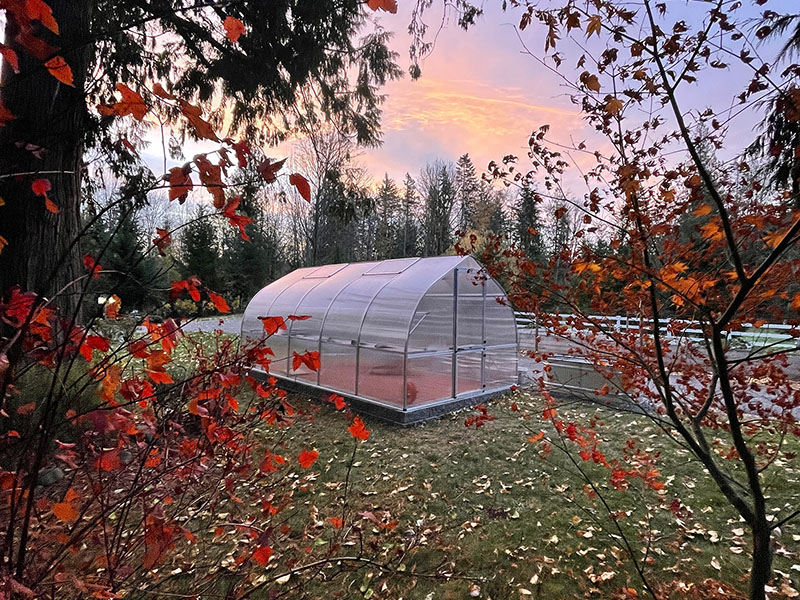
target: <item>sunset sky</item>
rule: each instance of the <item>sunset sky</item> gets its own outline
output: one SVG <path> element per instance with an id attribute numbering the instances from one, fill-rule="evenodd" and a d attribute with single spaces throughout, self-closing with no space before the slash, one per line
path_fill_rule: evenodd
<path id="1" fill-rule="evenodd" d="M 425 162 L 438 158 L 453 160 L 468 151 L 479 170 L 484 170 L 490 160 L 499 160 L 506 154 L 525 155 L 529 133 L 543 124 L 551 124 L 551 137 L 566 143 L 591 138 L 593 132 L 568 97 L 561 81 L 526 52 L 523 43 L 534 53 L 542 54 L 543 40 L 541 28 L 533 26 L 518 34 L 519 11 L 502 12 L 499 2 L 485 2 L 483 14 L 467 33 L 453 22 L 446 23 L 436 39 L 435 49 L 423 64 L 423 78 L 413 82 L 408 76 L 385 87 L 388 96 L 384 109 L 384 144 L 380 148 L 366 150 L 363 161 L 377 179 L 385 172 L 395 179 L 402 179 L 404 172 L 417 173 Z M 683 107 L 703 108 L 721 99 L 727 102 L 749 81 L 752 73 L 732 59 L 730 68 L 722 70 L 706 69 L 700 82 L 680 88 Z M 398 0 L 399 11 L 397 15 L 380 14 L 380 22 L 396 34 L 392 45 L 401 56 L 401 65 L 407 67 L 410 38 L 407 32 L 413 0 Z M 740 149 L 753 140 L 753 127 L 762 116 L 751 109 L 738 114 L 736 105 L 714 107 L 725 110 L 732 119 L 726 147 Z M 667 23 L 683 18 L 694 29 L 707 16 L 708 4 L 686 0 L 667 0 Z M 757 17 L 764 9 L 787 10 L 797 6 L 797 0 L 771 0 L 766 7 L 745 7 L 737 17 Z M 570 42 L 564 41 L 558 48 L 564 55 L 568 73 L 578 56 Z M 441 10 L 433 8 L 427 20 L 433 35 L 441 19 Z M 775 50 L 776 44 L 756 48 L 768 61 Z"/>
<path id="2" fill-rule="evenodd" d="M 376 184 L 386 173 L 400 183 L 407 172 L 415 176 L 427 162 L 437 159 L 454 161 L 465 152 L 470 154 L 480 174 L 490 162 L 512 153 L 524 158 L 530 133 L 545 123 L 551 126 L 549 137 L 565 144 L 589 139 L 591 148 L 607 149 L 608 141 L 597 137 L 571 102 L 561 79 L 525 52 L 525 46 L 539 56 L 543 49 L 543 28 L 534 26 L 518 33 L 519 11 L 502 12 L 499 2 L 485 2 L 484 13 L 466 33 L 453 22 L 446 22 L 437 35 L 438 24 L 442 21 L 441 4 L 436 2 L 425 18 L 430 25 L 429 38 L 436 38 L 435 48 L 422 64 L 422 77 L 414 82 L 408 76 L 388 84 L 382 91 L 388 97 L 383 107 L 383 146 L 364 149 L 359 161 L 369 170 Z M 680 86 L 681 107 L 699 109 L 721 101 L 729 104 L 713 107 L 730 117 L 730 129 L 723 154 L 729 151 L 729 159 L 754 139 L 753 127 L 763 116 L 753 109 L 741 111 L 730 99 L 750 80 L 751 72 L 733 59 L 728 70 L 705 69 L 699 83 Z M 375 13 L 378 23 L 394 33 L 392 45 L 404 70 L 409 66 L 408 50 L 411 40 L 407 30 L 415 0 L 398 0 L 398 14 Z M 708 3 L 685 0 L 667 0 L 666 27 L 683 18 L 694 30 L 707 15 Z M 564 39 L 557 50 L 564 54 L 566 74 L 570 77 L 577 57 L 573 43 Z M 161 165 L 160 143 L 155 143 L 144 153 L 148 162 Z M 185 155 L 213 150 L 212 144 L 187 142 Z M 798 0 L 770 0 L 769 7 L 779 10 L 793 8 Z M 275 157 L 291 155 L 289 143 L 266 151 Z M 738 17 L 757 17 L 764 8 L 748 6 Z M 774 53 L 776 44 L 756 48 L 768 61 Z M 580 167 L 589 166 L 593 159 L 578 155 Z M 582 194 L 585 189 L 578 182 L 572 191 Z M 567 179 L 577 183 L 577 173 Z M 576 36 L 586 44 L 582 31 Z M 597 44 L 597 36 L 588 45 Z"/>
<path id="3" fill-rule="evenodd" d="M 540 67 L 530 56 L 524 55 L 515 28 L 516 15 L 500 11 L 497 3 L 487 3 L 486 12 L 469 31 L 465 32 L 454 23 L 446 23 L 436 38 L 435 48 L 422 65 L 422 77 L 415 82 L 407 76 L 386 86 L 387 101 L 384 107 L 384 143 L 382 147 L 365 151 L 364 162 L 377 178 L 384 172 L 399 180 L 405 172 L 416 173 L 427 161 L 439 158 L 452 160 L 469 151 L 478 169 L 484 169 L 490 160 L 499 160 L 506 154 L 524 154 L 530 131 L 548 122 L 563 135 L 581 137 L 585 125 L 581 116 L 564 96 L 555 77 Z M 381 23 L 395 33 L 393 45 L 404 68 L 409 64 L 408 51 L 411 39 L 407 32 L 412 2 L 400 0 L 398 15 L 381 15 Z M 432 9 L 426 21 L 431 24 L 430 33 L 436 35 L 436 24 L 441 21 L 441 10 Z M 536 40 L 536 50 L 541 49 L 541 42 Z"/>

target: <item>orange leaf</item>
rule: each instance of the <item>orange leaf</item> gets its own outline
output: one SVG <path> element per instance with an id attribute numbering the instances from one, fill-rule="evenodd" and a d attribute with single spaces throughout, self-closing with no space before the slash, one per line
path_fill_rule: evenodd
<path id="1" fill-rule="evenodd" d="M 224 21 L 223 26 L 225 30 L 227 38 L 233 43 L 237 43 L 241 35 L 245 34 L 245 26 L 240 19 L 229 16 Z"/>
<path id="2" fill-rule="evenodd" d="M 153 239 L 153 243 L 157 248 L 161 256 L 165 256 L 165 250 L 168 245 L 172 242 L 170 234 L 167 230 L 161 228 L 157 228 L 157 235 L 159 236 Z"/>
<path id="3" fill-rule="evenodd" d="M 46 197 L 48 192 L 51 190 L 51 185 L 48 179 L 40 178 L 33 181 L 31 185 L 31 189 L 35 195 L 40 196 Z"/>
<path id="4" fill-rule="evenodd" d="M 262 321 L 263 326 L 265 330 L 268 335 L 272 335 L 276 333 L 279 329 L 286 330 L 286 325 L 283 317 L 277 316 L 275 317 L 258 317 L 258 319 Z"/>
<path id="5" fill-rule="evenodd" d="M 800 293 L 797 293 L 793 298 L 790 305 L 790 308 L 795 311 L 800 311 Z"/>
<path id="6" fill-rule="evenodd" d="M 209 139 L 213 141 L 220 141 L 209 122 L 201 118 L 202 110 L 201 108 L 190 104 L 183 100 L 179 101 L 181 111 L 192 126 L 198 139 Z"/>
<path id="7" fill-rule="evenodd" d="M 304 468 L 307 469 L 312 466 L 319 456 L 319 452 L 314 450 L 309 451 L 304 449 L 299 455 L 298 460 L 299 464 Z"/>
<path id="8" fill-rule="evenodd" d="M 169 374 L 162 370 L 147 370 L 146 373 L 154 383 L 167 384 L 174 383 L 174 381 Z"/>
<path id="9" fill-rule="evenodd" d="M 119 448 L 118 449 L 102 452 L 98 458 L 96 463 L 96 467 L 101 470 L 108 471 L 116 470 L 122 467 Z"/>
<path id="10" fill-rule="evenodd" d="M 243 168 L 247 166 L 247 156 L 252 154 L 251 150 L 249 146 L 246 141 L 240 141 L 231 144 L 236 153 L 238 163 L 239 167 Z"/>
<path id="11" fill-rule="evenodd" d="M 276 181 L 278 172 L 282 167 L 286 159 L 274 162 L 272 162 L 268 159 L 265 159 L 257 168 L 258 174 L 268 183 L 273 183 Z"/>
<path id="12" fill-rule="evenodd" d="M 118 319 L 118 312 L 121 307 L 121 300 L 115 293 L 106 303 L 104 308 L 105 316 L 110 319 Z"/>
<path id="13" fill-rule="evenodd" d="M 309 183 L 306 178 L 301 175 L 297 173 L 290 174 L 289 180 L 290 184 L 294 185 L 298 192 L 307 202 L 311 202 L 311 191 Z"/>
<path id="14" fill-rule="evenodd" d="M 79 515 L 77 510 L 71 502 L 55 503 L 52 508 L 54 514 L 61 522 L 73 522 L 77 520 Z"/>
<path id="15" fill-rule="evenodd" d="M 137 120 L 142 120 L 148 109 L 146 104 L 142 96 L 125 85 L 117 82 L 116 87 L 123 97 L 120 101 L 110 105 L 98 105 L 98 112 L 103 115 L 108 116 L 122 116 L 131 115 Z"/>
<path id="16" fill-rule="evenodd" d="M 34 411 L 36 407 L 36 402 L 31 402 L 20 406 L 16 409 L 17 414 L 23 415 L 27 415 Z"/>
<path id="17" fill-rule="evenodd" d="M 397 5 L 396 0 L 367 0 L 367 5 L 372 11 L 383 10 L 393 14 L 397 14 Z"/>
<path id="18" fill-rule="evenodd" d="M 252 558 L 262 566 L 266 566 L 274 552 L 272 548 L 268 546 L 262 546 L 257 548 L 252 555 Z"/>
<path id="19" fill-rule="evenodd" d="M 189 191 L 193 190 L 193 185 L 190 174 L 191 172 L 190 168 L 176 166 L 170 169 L 169 174 L 169 201 L 177 199 L 181 205 L 186 199 Z"/>
<path id="20" fill-rule="evenodd" d="M 110 347 L 109 341 L 105 337 L 94 335 L 89 335 L 84 343 L 80 346 L 80 352 L 87 362 L 91 362 L 93 354 L 93 350 L 96 349 L 102 352 L 107 352 Z"/>
<path id="21" fill-rule="evenodd" d="M 764 242 L 771 248 L 776 248 L 790 230 L 791 226 L 787 226 L 764 236 Z"/>
<path id="22" fill-rule="evenodd" d="M 528 441 L 533 443 L 543 439 L 544 435 L 545 435 L 543 431 L 540 431 L 540 432 L 528 438 Z"/>
<path id="23" fill-rule="evenodd" d="M 716 220 L 708 222 L 700 227 L 702 237 L 714 241 L 718 241 L 724 239 L 724 233 L 721 229 L 720 223 L 719 224 Z"/>
<path id="24" fill-rule="evenodd" d="M 89 272 L 90 276 L 95 279 L 99 279 L 102 270 L 102 266 L 94 260 L 94 259 L 89 253 L 83 257 L 82 262 L 84 266 Z"/>
<path id="25" fill-rule="evenodd" d="M 225 164 L 222 159 L 217 165 L 210 162 L 205 155 L 199 155 L 195 157 L 195 163 L 198 168 L 200 181 L 206 188 L 213 198 L 213 204 L 216 209 L 223 209 L 226 204 L 225 194 L 224 190 L 226 186 L 222 180 L 222 175 Z"/>
<path id="26" fill-rule="evenodd" d="M 332 394 L 329 399 L 334 405 L 337 410 L 342 410 L 346 406 L 346 402 L 342 396 L 336 394 Z"/>
<path id="27" fill-rule="evenodd" d="M 52 76 L 66 85 L 74 87 L 73 78 L 73 74 L 70 67 L 62 57 L 57 56 L 43 63 Z"/>
<path id="28" fill-rule="evenodd" d="M 54 214 L 59 214 L 60 210 L 57 205 L 48 198 L 46 196 L 45 201 L 45 206 L 48 211 Z"/>
<path id="29" fill-rule="evenodd" d="M 371 433 L 367 430 L 363 421 L 359 416 L 356 416 L 352 425 L 348 429 L 348 430 L 354 438 L 364 441 L 366 441 L 369 437 Z"/>
<path id="30" fill-rule="evenodd" d="M 152 91 L 155 95 L 164 99 L 175 100 L 176 96 L 166 91 L 160 83 L 156 82 L 153 86 Z"/>
<path id="31" fill-rule="evenodd" d="M 320 368 L 319 352 L 315 351 L 311 352 L 307 351 L 301 355 L 296 352 L 293 352 L 293 370 L 297 370 L 303 363 L 310 369 L 316 371 Z"/>
<path id="32" fill-rule="evenodd" d="M 59 28 L 57 23 L 52 14 L 52 10 L 50 6 L 42 0 L 25 0 L 25 13 L 28 18 L 32 20 L 38 20 L 44 26 L 55 34 L 59 34 Z"/>
<path id="33" fill-rule="evenodd" d="M 591 74 L 588 72 L 583 72 L 579 78 L 581 83 L 582 83 L 590 90 L 595 92 L 599 92 L 601 88 L 597 75 Z"/>
<path id="34" fill-rule="evenodd" d="M 691 212 L 696 216 L 700 217 L 705 216 L 711 213 L 712 208 L 708 203 L 703 203 Z"/>
<path id="35" fill-rule="evenodd" d="M 622 109 L 624 105 L 620 99 L 616 98 L 611 98 L 613 99 L 609 100 L 605 106 L 605 110 L 611 115 L 615 115 L 619 114 Z"/>
<path id="36" fill-rule="evenodd" d="M 209 290 L 208 292 L 209 298 L 217 310 L 222 313 L 228 313 L 230 310 L 229 306 L 224 298 L 220 295 L 213 292 Z"/>
<path id="37" fill-rule="evenodd" d="M 18 57 L 15 51 L 7 46 L 0 44 L 0 57 L 2 57 L 3 61 L 8 63 L 12 69 L 15 73 L 19 73 Z"/>
<path id="38" fill-rule="evenodd" d="M 595 33 L 599 36 L 601 30 L 602 24 L 602 17 L 599 15 L 592 15 L 588 20 L 586 27 L 586 34 L 587 38 L 591 37 Z"/>
<path id="39" fill-rule="evenodd" d="M 329 517 L 325 520 L 332 524 L 335 528 L 339 529 L 343 526 L 343 522 L 341 518 L 337 517 Z"/>

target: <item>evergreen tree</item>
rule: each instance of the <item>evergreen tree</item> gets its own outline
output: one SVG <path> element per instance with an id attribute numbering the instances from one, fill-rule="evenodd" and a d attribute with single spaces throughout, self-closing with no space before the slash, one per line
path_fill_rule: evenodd
<path id="1" fill-rule="evenodd" d="M 368 255 L 364 256 L 364 252 L 374 249 L 374 242 L 366 247 L 359 243 L 360 235 L 360 223 L 371 220 L 375 212 L 375 201 L 359 183 L 338 170 L 331 169 L 327 172 L 320 190 L 316 210 L 318 214 L 315 217 L 318 222 L 314 250 L 315 264 L 330 264 L 372 258 Z M 366 233 L 374 240 L 374 228 Z"/>
<path id="2" fill-rule="evenodd" d="M 424 252 L 426 256 L 435 256 L 442 255 L 452 245 L 452 236 L 451 217 L 455 199 L 454 177 L 452 163 L 448 165 L 438 161 L 426 166 L 422 174 L 422 179 L 424 195 Z"/>
<path id="3" fill-rule="evenodd" d="M 415 213 L 419 199 L 417 194 L 416 183 L 410 174 L 406 173 L 404 181 L 404 190 L 401 202 L 402 206 L 402 231 L 398 235 L 397 244 L 399 248 L 398 256 L 403 257 L 413 256 L 417 254 L 419 233 Z"/>
<path id="4" fill-rule="evenodd" d="M 377 259 L 394 258 L 395 238 L 397 227 L 397 213 L 400 201 L 396 185 L 386 173 L 376 193 L 376 213 L 377 223 L 375 239 L 375 252 Z"/>
<path id="5" fill-rule="evenodd" d="M 501 191 L 494 195 L 494 199 L 489 216 L 487 226 L 487 232 L 494 235 L 501 236 L 505 236 L 509 231 L 509 219 L 505 208 L 504 199 L 504 195 Z"/>
<path id="6" fill-rule="evenodd" d="M 107 212 L 105 218 L 97 220 L 91 229 L 84 250 L 102 266 L 103 272 L 99 284 L 93 284 L 94 289 L 102 287 L 103 292 L 118 295 L 126 310 L 149 310 L 159 305 L 164 299 L 161 293 L 154 291 L 154 287 L 165 287 L 166 264 L 150 252 L 149 239 L 138 223 L 136 207 L 130 202 L 122 202 Z"/>
<path id="7" fill-rule="evenodd" d="M 516 205 L 516 236 L 520 247 L 525 253 L 529 260 L 538 263 L 544 262 L 545 257 L 545 246 L 541 232 L 542 226 L 539 209 L 539 199 L 535 189 L 530 183 L 526 183 L 521 189 Z"/>
<path id="8" fill-rule="evenodd" d="M 221 290 L 221 277 L 218 247 L 218 237 L 214 225 L 209 217 L 209 213 L 206 207 L 202 206 L 197 209 L 190 224 L 185 227 L 181 234 L 181 270 L 183 277 L 196 276 L 207 286 L 213 290 Z"/>
<path id="9" fill-rule="evenodd" d="M 476 207 L 481 191 L 481 182 L 477 177 L 474 165 L 468 153 L 461 156 L 457 161 L 455 182 L 456 196 L 455 202 L 458 212 L 457 226 L 463 233 L 476 228 L 475 215 Z"/>

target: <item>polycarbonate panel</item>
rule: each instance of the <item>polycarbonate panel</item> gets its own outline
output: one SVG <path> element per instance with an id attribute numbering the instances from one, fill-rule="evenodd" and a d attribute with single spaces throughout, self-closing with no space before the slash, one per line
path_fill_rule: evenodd
<path id="1" fill-rule="evenodd" d="M 356 356 L 356 349 L 355 344 L 349 345 L 322 343 L 320 357 L 319 385 L 336 390 L 343 393 L 355 394 Z"/>
<path id="2" fill-rule="evenodd" d="M 271 360 L 270 367 L 270 373 L 277 375 L 287 375 L 288 337 L 284 336 L 273 335 L 264 341 L 265 346 L 269 347 L 275 355 Z"/>
<path id="3" fill-rule="evenodd" d="M 511 307 L 507 305 L 507 298 L 504 296 L 487 295 L 485 304 L 484 329 L 487 346 L 516 343 L 517 339 L 517 333 L 516 324 L 513 311 Z"/>
<path id="4" fill-rule="evenodd" d="M 403 379 L 404 357 L 403 352 L 390 352 L 361 348 L 359 356 L 359 371 L 357 395 L 362 397 L 371 398 L 387 403 L 396 405 L 402 408 L 403 400 Z"/>
<path id="5" fill-rule="evenodd" d="M 369 305 L 381 287 L 391 280 L 392 275 L 386 275 L 366 276 L 362 275 L 353 281 L 333 300 L 323 323 L 321 335 L 322 343 L 356 344 L 364 315 Z"/>
<path id="6" fill-rule="evenodd" d="M 494 389 L 513 385 L 517 383 L 518 355 L 517 346 L 505 348 L 487 348 L 485 352 L 484 375 L 484 383 L 486 389 Z"/>
<path id="7" fill-rule="evenodd" d="M 242 317 L 242 338 L 246 341 L 260 340 L 266 335 L 262 323 L 257 317 L 262 316 L 272 316 L 270 310 L 273 303 L 284 289 L 314 270 L 313 268 L 296 270 L 280 279 L 273 282 L 258 292 L 248 304 Z"/>
<path id="8" fill-rule="evenodd" d="M 483 313 L 484 297 L 483 290 L 484 280 L 478 269 L 458 270 L 458 289 L 457 340 L 458 346 L 474 346 L 483 344 Z"/>
<path id="9" fill-rule="evenodd" d="M 460 352 L 457 355 L 457 395 L 480 391 L 482 390 L 481 374 L 483 350 Z"/>
<path id="10" fill-rule="evenodd" d="M 333 264 L 331 265 L 326 265 L 319 267 L 315 269 L 311 272 L 306 275 L 305 274 L 305 278 L 326 278 L 332 276 L 347 266 L 347 264 Z"/>
<path id="11" fill-rule="evenodd" d="M 412 408 L 452 397 L 452 353 L 437 355 L 430 355 L 422 357 L 407 357 L 407 374 L 408 408 Z"/>
<path id="12" fill-rule="evenodd" d="M 399 274 L 401 273 L 421 259 L 411 257 L 413 258 L 389 259 L 381 262 L 367 271 L 368 275 L 383 274 Z"/>
<path id="13" fill-rule="evenodd" d="M 278 295 L 271 307 L 268 316 L 279 316 L 284 318 L 287 329 L 280 329 L 271 336 L 270 341 L 281 345 L 282 352 L 281 357 L 291 358 L 291 351 L 289 347 L 289 332 L 292 322 L 288 319 L 288 315 L 295 315 L 296 309 L 303 297 L 325 279 L 310 279 L 304 278 L 295 282 Z M 271 371 L 276 374 L 291 375 L 291 360 L 284 364 L 283 370 L 277 370 L 276 365 L 272 367 Z"/>
<path id="14" fill-rule="evenodd" d="M 355 263 L 338 270 L 334 276 L 329 277 L 313 288 L 313 292 L 306 295 L 296 309 L 297 316 L 308 316 L 312 318 L 289 322 L 290 347 L 290 352 L 295 351 L 301 353 L 307 349 L 312 351 L 319 350 L 319 338 L 324 318 L 334 299 L 338 295 L 351 283 L 359 277 L 372 263 Z M 316 377 L 304 376 L 301 378 L 316 383 Z M 294 339 L 298 337 L 300 341 Z"/>
<path id="15" fill-rule="evenodd" d="M 376 296 L 365 317 L 361 334 L 361 346 L 390 350 L 404 350 L 409 334 L 409 327 L 412 322 L 412 316 L 423 295 L 441 276 L 441 268 L 448 268 L 454 264 L 453 257 L 439 257 L 432 259 L 409 259 L 415 262 L 393 278 Z M 432 346 L 427 349 L 442 349 Z"/>
<path id="16" fill-rule="evenodd" d="M 442 350 L 452 348 L 453 344 L 453 273 L 450 272 L 434 284 L 424 296 L 418 306 L 411 323 L 408 346 L 409 353 L 413 352 Z"/>

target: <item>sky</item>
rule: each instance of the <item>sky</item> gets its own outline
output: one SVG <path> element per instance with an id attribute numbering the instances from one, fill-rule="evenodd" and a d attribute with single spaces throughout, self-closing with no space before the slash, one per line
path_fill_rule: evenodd
<path id="1" fill-rule="evenodd" d="M 580 136 L 584 123 L 581 116 L 563 95 L 555 78 L 541 69 L 529 56 L 524 56 L 513 25 L 514 17 L 497 9 L 491 9 L 467 32 L 453 24 L 446 24 L 438 33 L 434 50 L 422 63 L 422 77 L 414 81 L 406 74 L 402 79 L 390 82 L 381 90 L 386 97 L 383 110 L 381 147 L 361 149 L 358 161 L 369 170 L 375 184 L 386 174 L 400 183 L 407 172 L 416 176 L 427 162 L 439 159 L 455 162 L 463 153 L 470 153 L 479 175 L 492 159 L 498 161 L 508 154 L 525 154 L 530 131 L 547 122 L 564 134 Z M 391 46 L 398 54 L 398 64 L 406 71 L 410 64 L 408 54 L 411 38 L 407 32 L 414 0 L 398 0 L 398 14 L 379 13 L 375 15 L 377 22 L 394 33 Z M 150 147 L 143 152 L 146 161 L 157 171 L 163 170 L 160 136 L 156 141 L 153 132 Z M 212 151 L 217 144 L 185 141 L 184 156 Z M 282 157 L 291 154 L 290 143 L 266 151 L 269 156 Z M 431 9 L 430 23 L 441 21 L 441 12 Z M 429 33 L 437 34 L 432 26 Z"/>
<path id="2" fill-rule="evenodd" d="M 464 31 L 453 22 L 448 22 L 436 33 L 441 17 L 441 2 L 436 2 L 425 20 L 431 25 L 428 36 L 435 37 L 435 48 L 422 64 L 422 77 L 416 81 L 406 76 L 385 86 L 382 124 L 383 143 L 379 148 L 364 148 L 359 159 L 377 183 L 386 173 L 400 183 L 407 172 L 415 176 L 427 162 L 437 159 L 456 161 L 461 154 L 469 153 L 479 173 L 483 172 L 491 160 L 500 161 L 507 153 L 525 157 L 529 134 L 545 123 L 551 126 L 550 137 L 564 143 L 593 139 L 593 147 L 608 148 L 608 140 L 598 140 L 581 113 L 571 102 L 559 78 L 526 53 L 523 43 L 535 53 L 541 54 L 543 47 L 542 28 L 533 26 L 518 34 L 519 11 L 503 12 L 498 1 L 486 1 L 484 13 L 468 31 Z M 730 101 L 734 90 L 746 84 L 751 74 L 733 59 L 729 69 L 706 69 L 699 83 L 681 86 L 681 102 L 684 107 L 702 108 L 715 102 L 729 102 L 715 109 L 728 111 L 733 118 L 726 148 L 742 148 L 754 138 L 753 128 L 762 116 L 752 109 L 740 113 Z M 385 28 L 394 32 L 392 47 L 399 55 L 399 65 L 409 67 L 408 50 L 411 40 L 407 30 L 415 0 L 398 0 L 398 14 L 376 13 L 375 18 Z M 681 18 L 696 29 L 708 11 L 708 4 L 691 0 L 667 0 L 667 23 Z M 572 45 L 565 41 L 557 48 L 564 53 L 568 74 L 574 75 L 571 68 L 577 58 Z M 791 9 L 798 0 L 770 0 L 767 9 Z M 187 156 L 213 148 L 189 142 L 185 148 Z M 161 162 L 160 141 L 145 152 L 149 163 L 158 154 Z M 271 156 L 286 156 L 292 151 L 285 145 L 266 151 Z M 749 14 L 755 18 L 763 8 L 753 6 Z M 769 53 L 770 48 L 758 47 L 758 51 Z M 572 183 L 580 178 L 573 174 Z"/>
<path id="3" fill-rule="evenodd" d="M 519 11 L 504 12 L 497 1 L 483 3 L 484 13 L 466 33 L 454 23 L 446 23 L 436 37 L 435 49 L 422 63 L 422 78 L 414 82 L 408 76 L 385 86 L 387 98 L 384 108 L 382 147 L 365 151 L 363 161 L 377 179 L 385 172 L 401 181 L 405 172 L 416 173 L 427 161 L 440 158 L 454 161 L 468 151 L 480 173 L 492 159 L 498 161 L 507 153 L 524 157 L 530 133 L 543 124 L 551 125 L 551 137 L 565 143 L 594 137 L 593 130 L 570 100 L 558 77 L 525 52 L 525 47 L 538 54 L 543 53 L 542 27 L 530 27 L 518 33 Z M 735 92 L 750 81 L 751 73 L 734 59 L 726 70 L 705 69 L 700 83 L 681 87 L 681 106 L 701 109 L 720 101 L 729 102 Z M 400 54 L 401 66 L 407 66 L 410 40 L 407 29 L 414 0 L 398 0 L 399 11 L 397 15 L 380 14 L 380 22 L 395 34 L 392 47 Z M 757 111 L 747 110 L 739 114 L 735 105 L 716 105 L 716 110 L 725 110 L 732 117 L 726 147 L 741 149 L 752 141 L 754 127 L 762 117 Z M 694 30 L 706 16 L 709 4 L 690 0 L 666 0 L 668 24 L 683 18 Z M 765 7 L 749 7 L 747 2 L 738 17 L 756 17 L 765 9 L 795 11 L 799 0 L 770 0 Z M 565 54 L 565 66 L 574 64 L 578 55 L 568 42 L 562 42 L 558 49 Z M 442 16 L 434 8 L 427 19 L 432 35 Z M 766 57 L 774 54 L 775 44 L 754 48 Z M 595 139 L 594 143 L 608 148 L 608 141 Z M 582 32 L 578 37 L 585 44 Z"/>
<path id="4" fill-rule="evenodd" d="M 492 8 L 496 3 L 489 3 L 486 12 L 470 30 L 465 32 L 454 23 L 447 23 L 437 35 L 433 51 L 422 63 L 422 77 L 415 81 L 407 76 L 386 86 L 383 125 L 383 146 L 365 151 L 363 162 L 377 177 L 385 172 L 399 180 L 405 172 L 416 174 L 426 162 L 439 158 L 454 161 L 462 154 L 469 153 L 478 169 L 483 170 L 491 160 L 499 161 L 506 154 L 524 154 L 530 132 L 546 122 L 563 134 L 581 137 L 585 124 L 581 115 L 564 96 L 555 77 L 540 67 L 530 56 L 524 55 L 514 26 L 515 16 Z M 411 39 L 406 30 L 413 2 L 401 0 L 398 15 L 381 15 L 381 23 L 396 34 L 391 44 L 400 56 L 400 64 L 406 68 Z M 432 11 L 427 21 L 432 24 L 441 21 L 441 12 Z M 433 24 L 429 31 L 436 34 Z"/>

